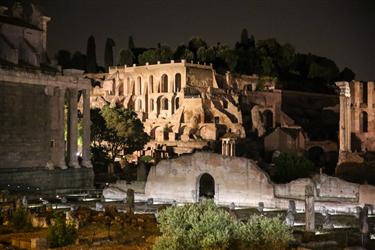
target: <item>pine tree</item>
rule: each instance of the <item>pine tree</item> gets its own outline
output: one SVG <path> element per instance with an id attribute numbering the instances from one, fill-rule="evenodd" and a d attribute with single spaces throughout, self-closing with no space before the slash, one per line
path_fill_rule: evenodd
<path id="1" fill-rule="evenodd" d="M 93 73 L 97 72 L 97 68 L 96 51 L 95 38 L 92 36 L 90 36 L 87 42 L 87 72 L 92 73 Z"/>

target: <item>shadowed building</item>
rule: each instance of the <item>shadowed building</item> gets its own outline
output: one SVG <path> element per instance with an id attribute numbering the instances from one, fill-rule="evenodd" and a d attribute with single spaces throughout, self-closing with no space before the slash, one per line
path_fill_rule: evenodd
<path id="1" fill-rule="evenodd" d="M 0 186 L 34 189 L 42 191 L 54 191 L 58 189 L 65 189 L 91 187 L 93 183 L 93 175 L 90 157 L 90 106 L 89 99 L 91 83 L 83 77 L 83 72 L 72 70 L 65 70 L 63 74 L 50 66 L 46 53 L 47 22 L 51 19 L 40 13 L 34 5 L 28 5 L 30 12 L 26 13 L 24 6 L 16 2 L 6 7 L 1 7 L 0 26 L 0 157 Z M 83 131 L 81 159 L 78 159 L 78 116 L 80 112 L 81 116 Z M 79 96 L 82 101 L 82 109 L 78 113 L 78 106 Z M 67 143 L 65 143 L 64 131 L 67 131 Z"/>

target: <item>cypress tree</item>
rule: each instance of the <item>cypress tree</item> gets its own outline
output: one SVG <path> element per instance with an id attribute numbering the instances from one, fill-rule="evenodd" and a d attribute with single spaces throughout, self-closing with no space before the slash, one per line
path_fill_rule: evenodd
<path id="1" fill-rule="evenodd" d="M 129 50 L 133 50 L 135 47 L 134 41 L 132 36 L 129 36 L 128 43 L 128 48 Z"/>
<path id="2" fill-rule="evenodd" d="M 105 53 L 104 58 L 105 68 L 107 71 L 109 66 L 113 66 L 114 62 L 113 55 L 113 47 L 115 46 L 115 42 L 110 38 L 107 38 L 105 48 Z"/>
<path id="3" fill-rule="evenodd" d="M 92 36 L 91 35 L 88 39 L 87 44 L 87 72 L 92 73 L 93 73 L 97 72 L 97 68 L 96 51 L 95 38 Z"/>

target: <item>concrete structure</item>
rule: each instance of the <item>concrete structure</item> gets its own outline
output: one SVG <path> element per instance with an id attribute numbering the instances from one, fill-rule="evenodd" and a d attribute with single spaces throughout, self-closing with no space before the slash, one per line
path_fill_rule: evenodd
<path id="1" fill-rule="evenodd" d="M 91 168 L 90 153 L 90 92 L 91 84 L 89 80 L 83 78 L 83 72 L 75 70 L 66 70 L 62 73 L 45 64 L 47 22 L 49 18 L 42 16 L 32 4 L 33 11 L 29 19 L 23 19 L 22 8 L 16 2 L 11 7 L 12 12 L 7 15 L 2 14 L 0 18 L 1 25 L 0 46 L 0 158 L 0 186 L 16 186 L 20 185 L 31 188 L 36 188 L 42 191 L 52 191 L 60 189 L 91 187 L 93 183 L 93 173 Z M 82 121 L 83 135 L 82 144 L 81 161 L 78 160 L 78 112 Z M 78 95 L 82 102 L 81 112 L 78 111 Z M 65 129 L 67 133 L 67 145 L 65 142 L 64 133 Z M 65 114 L 65 105 L 69 111 Z"/>

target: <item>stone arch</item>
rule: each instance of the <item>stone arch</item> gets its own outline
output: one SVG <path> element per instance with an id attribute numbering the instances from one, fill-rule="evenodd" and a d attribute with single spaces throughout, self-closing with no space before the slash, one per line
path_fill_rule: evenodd
<path id="1" fill-rule="evenodd" d="M 148 89 L 149 93 L 153 93 L 154 91 L 153 87 L 154 85 L 153 75 L 150 75 L 149 78 L 149 84 Z"/>
<path id="2" fill-rule="evenodd" d="M 249 92 L 253 92 L 253 85 L 250 83 L 249 83 L 245 85 L 243 89 L 245 91 Z"/>
<path id="3" fill-rule="evenodd" d="M 155 107 L 155 104 L 154 99 L 151 98 L 150 101 L 150 111 L 154 111 Z"/>
<path id="4" fill-rule="evenodd" d="M 180 92 L 181 90 L 181 75 L 180 73 L 176 73 L 175 76 L 175 92 Z"/>
<path id="5" fill-rule="evenodd" d="M 273 128 L 273 112 L 270 110 L 266 110 L 262 113 L 263 123 L 266 130 L 271 130 L 269 129 Z"/>
<path id="6" fill-rule="evenodd" d="M 202 197 L 212 199 L 215 197 L 215 180 L 211 174 L 208 173 L 204 173 L 199 176 L 197 181 L 198 183 L 198 189 L 197 187 L 198 193 L 198 197 L 200 198 Z"/>
<path id="7" fill-rule="evenodd" d="M 361 92 L 362 96 L 361 100 L 363 104 L 367 104 L 368 102 L 368 84 L 367 82 L 363 82 L 361 86 Z"/>
<path id="8" fill-rule="evenodd" d="M 367 112 L 363 111 L 362 111 L 360 115 L 360 132 L 365 133 L 369 132 L 368 131 L 368 116 Z"/>
<path id="9" fill-rule="evenodd" d="M 175 100 L 175 110 L 179 109 L 180 105 L 180 99 L 178 96 Z"/>
<path id="10" fill-rule="evenodd" d="M 119 85 L 118 90 L 119 96 L 124 96 L 124 85 L 123 81 L 119 81 Z"/>
<path id="11" fill-rule="evenodd" d="M 141 95 L 142 93 L 142 80 L 141 76 L 138 76 L 137 79 L 136 88 L 136 92 L 135 94 L 137 95 Z"/>
<path id="12" fill-rule="evenodd" d="M 169 85 L 168 79 L 168 75 L 164 74 L 161 77 L 161 92 L 164 93 L 168 93 L 168 83 Z"/>
<path id="13" fill-rule="evenodd" d="M 164 97 L 162 98 L 161 99 L 161 110 L 168 110 L 169 108 L 169 103 L 168 98 Z"/>
<path id="14" fill-rule="evenodd" d="M 153 127 L 150 131 L 150 135 L 151 139 L 155 140 L 156 138 L 156 130 L 157 130 L 161 127 L 159 126 L 155 126 L 157 127 Z"/>

